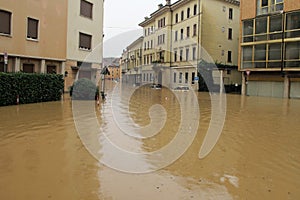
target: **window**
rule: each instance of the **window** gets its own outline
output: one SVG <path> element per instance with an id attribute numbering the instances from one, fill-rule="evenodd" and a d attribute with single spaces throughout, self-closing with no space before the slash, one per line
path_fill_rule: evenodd
<path id="1" fill-rule="evenodd" d="M 243 21 L 243 42 L 253 42 L 253 31 L 254 29 L 253 20 L 245 20 L 247 21 Z"/>
<path id="2" fill-rule="evenodd" d="M 181 71 L 179 74 L 179 83 L 182 83 L 182 77 L 183 73 Z"/>
<path id="3" fill-rule="evenodd" d="M 11 33 L 11 13 L 7 11 L 1 10 L 0 11 L 0 34 L 5 34 L 10 35 Z"/>
<path id="4" fill-rule="evenodd" d="M 259 15 L 271 13 L 283 10 L 283 0 L 257 0 L 257 15 Z"/>
<path id="5" fill-rule="evenodd" d="M 186 61 L 190 60 L 189 59 L 189 49 L 187 47 L 186 52 Z"/>
<path id="6" fill-rule="evenodd" d="M 185 20 L 184 19 L 184 11 L 181 11 L 181 21 Z"/>
<path id="7" fill-rule="evenodd" d="M 188 81 L 188 72 L 186 72 L 185 75 L 185 82 L 187 85 Z"/>
<path id="8" fill-rule="evenodd" d="M 269 39 L 272 40 L 277 39 L 281 39 L 282 37 L 282 15 L 273 15 L 275 16 L 270 16 L 269 19 Z"/>
<path id="9" fill-rule="evenodd" d="M 187 18 L 191 17 L 190 16 L 190 8 L 187 8 Z"/>
<path id="10" fill-rule="evenodd" d="M 284 37 L 289 38 L 300 37 L 300 12 L 291 12 L 293 13 L 288 13 L 286 16 L 286 36 Z"/>
<path id="11" fill-rule="evenodd" d="M 263 7 L 268 6 L 268 0 L 261 0 L 261 7 Z"/>
<path id="12" fill-rule="evenodd" d="M 177 51 L 174 51 L 174 62 L 177 62 Z"/>
<path id="13" fill-rule="evenodd" d="M 180 59 L 179 57 L 180 61 L 183 61 L 183 50 L 181 48 L 180 53 Z"/>
<path id="14" fill-rule="evenodd" d="M 175 31 L 175 41 L 179 40 L 178 39 L 178 31 Z"/>
<path id="15" fill-rule="evenodd" d="M 23 64 L 23 72 L 28 73 L 34 73 L 34 64 Z"/>
<path id="16" fill-rule="evenodd" d="M 165 40 L 165 34 L 161 34 L 163 35 L 159 35 L 158 38 L 158 45 L 164 44 Z"/>
<path id="17" fill-rule="evenodd" d="M 195 77 L 195 72 L 192 72 L 192 84 L 196 83 L 195 82 L 195 79 L 194 81 Z"/>
<path id="18" fill-rule="evenodd" d="M 274 60 L 281 61 L 281 50 L 282 48 L 281 43 L 273 43 L 268 45 L 269 47 L 268 52 L 269 56 L 268 54 L 268 60 Z"/>
<path id="19" fill-rule="evenodd" d="M 232 20 L 233 18 L 233 9 L 231 8 L 229 8 L 229 19 Z"/>
<path id="20" fill-rule="evenodd" d="M 181 34 L 180 39 L 183 40 L 184 38 L 184 29 L 181 29 Z"/>
<path id="21" fill-rule="evenodd" d="M 187 31 L 186 36 L 188 39 L 190 36 L 190 27 L 187 27 Z"/>
<path id="22" fill-rule="evenodd" d="M 173 77 L 173 82 L 176 83 L 176 76 L 177 76 L 176 72 L 174 72 Z"/>
<path id="23" fill-rule="evenodd" d="M 286 58 L 285 67 L 290 67 L 288 68 L 294 67 L 298 67 L 299 69 L 300 63 L 300 43 L 299 41 L 297 42 L 290 42 L 286 43 L 286 53 L 285 60 Z"/>
<path id="24" fill-rule="evenodd" d="M 194 7 L 194 11 L 193 14 L 196 15 L 197 13 L 197 5 L 195 3 Z"/>
<path id="25" fill-rule="evenodd" d="M 32 39 L 38 39 L 38 23 L 39 21 L 35 19 L 29 18 L 27 18 L 27 38 Z"/>
<path id="26" fill-rule="evenodd" d="M 232 62 L 232 52 L 230 51 L 228 51 L 227 58 L 227 62 Z"/>
<path id="27" fill-rule="evenodd" d="M 193 53 L 192 51 L 193 56 L 192 54 L 193 57 L 193 60 L 196 60 L 196 47 L 193 47 Z"/>
<path id="28" fill-rule="evenodd" d="M 267 32 L 267 17 L 263 17 L 261 18 L 257 18 L 255 21 L 255 34 L 267 33 L 265 32 Z"/>
<path id="29" fill-rule="evenodd" d="M 266 59 L 266 45 L 264 44 L 260 45 L 255 45 L 254 48 L 254 60 L 257 61 L 265 61 Z"/>
<path id="30" fill-rule="evenodd" d="M 158 28 L 166 27 L 165 26 L 165 18 L 161 18 L 163 19 L 158 20 Z"/>
<path id="31" fill-rule="evenodd" d="M 47 73 L 50 74 L 56 74 L 56 66 L 54 65 L 47 65 Z"/>
<path id="32" fill-rule="evenodd" d="M 80 15 L 88 18 L 92 19 L 93 9 L 93 4 L 87 1 L 83 0 L 81 0 L 80 9 Z"/>
<path id="33" fill-rule="evenodd" d="M 87 34 L 81 33 L 79 33 L 79 47 L 80 49 L 91 50 L 91 46 L 92 36 Z"/>
<path id="34" fill-rule="evenodd" d="M 232 40 L 232 28 L 229 28 L 228 31 L 228 39 L 231 40 Z"/>
<path id="35" fill-rule="evenodd" d="M 175 18 L 175 22 L 178 23 L 178 13 L 176 13 Z"/>
<path id="36" fill-rule="evenodd" d="M 197 24 L 194 24 L 193 27 L 193 36 L 196 36 L 197 34 Z"/>
<path id="37" fill-rule="evenodd" d="M 255 32 L 256 36 L 255 37 L 255 41 L 262 41 L 267 40 L 267 17 L 263 17 L 261 18 L 257 18 L 255 21 Z"/>

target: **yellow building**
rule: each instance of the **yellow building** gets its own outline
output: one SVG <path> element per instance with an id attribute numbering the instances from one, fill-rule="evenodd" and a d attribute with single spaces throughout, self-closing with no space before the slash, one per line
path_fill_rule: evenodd
<path id="1" fill-rule="evenodd" d="M 95 79 L 97 70 L 100 69 L 102 61 L 102 49 L 101 47 L 92 52 L 92 51 L 98 44 L 102 44 L 103 38 L 102 28 L 103 26 L 103 1 L 89 0 L 74 0 L 70 1 L 64 0 L 45 0 L 33 2 L 30 0 L 19 0 L 15 1 L 5 0 L 1 0 L 0 5 L 0 71 L 13 72 L 23 71 L 30 73 L 58 73 L 65 74 L 65 90 L 71 85 L 77 76 L 79 67 L 84 68 L 83 72 L 78 75 Z M 8 58 L 7 66 L 4 57 L 6 54 Z"/>
<path id="2" fill-rule="evenodd" d="M 243 72 L 243 85 L 242 94 L 261 96 L 267 96 L 291 98 L 300 98 L 300 0 L 278 0 L 274 1 L 266 0 L 241 0 L 240 45 L 239 70 Z"/>
<path id="3" fill-rule="evenodd" d="M 141 68 L 142 83 L 154 82 L 162 84 L 172 88 L 181 85 L 191 84 L 194 89 L 198 88 L 194 78 L 197 76 L 197 65 L 202 59 L 211 62 L 217 62 L 225 65 L 238 66 L 239 6 L 239 1 L 231 0 L 179 0 L 172 4 L 170 0 L 167 0 L 165 5 L 158 5 L 158 9 L 138 25 L 143 27 L 144 32 L 143 51 L 143 64 Z M 224 83 L 232 84 L 241 82 L 241 77 L 237 70 L 224 73 Z M 216 83 L 220 80 L 219 73 L 214 73 Z"/>
<path id="4" fill-rule="evenodd" d="M 120 61 L 120 67 L 123 75 L 122 78 L 123 80 L 132 84 L 139 84 L 141 83 L 141 79 L 140 74 L 141 74 L 141 70 L 140 66 L 144 65 L 143 64 L 143 57 L 142 52 L 143 42 L 144 36 L 140 37 L 129 45 L 123 52 Z"/>
<path id="5" fill-rule="evenodd" d="M 111 80 L 116 80 L 116 81 L 120 80 L 121 73 L 120 66 L 118 65 L 110 65 L 109 64 L 108 69 L 110 73 L 110 74 L 105 76 L 106 79 Z"/>

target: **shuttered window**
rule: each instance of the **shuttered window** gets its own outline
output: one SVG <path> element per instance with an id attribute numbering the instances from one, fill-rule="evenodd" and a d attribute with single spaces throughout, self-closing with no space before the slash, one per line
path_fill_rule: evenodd
<path id="1" fill-rule="evenodd" d="M 38 39 L 38 23 L 39 21 L 35 19 L 31 18 L 28 18 L 27 23 L 27 38 L 34 39 Z"/>
<path id="2" fill-rule="evenodd" d="M 11 13 L 7 11 L 1 10 L 0 11 L 0 33 L 5 34 L 6 34 L 10 35 L 11 33 Z"/>
<path id="3" fill-rule="evenodd" d="M 87 34 L 82 33 L 78 33 L 80 34 L 79 37 L 79 48 L 89 50 L 91 50 L 91 46 L 92 36 Z"/>
<path id="4" fill-rule="evenodd" d="M 34 73 L 34 64 L 23 64 L 23 72 L 28 73 Z"/>
<path id="5" fill-rule="evenodd" d="M 81 15 L 88 18 L 92 19 L 92 14 L 93 14 L 92 12 L 93 8 L 93 4 L 84 0 L 81 0 L 80 11 L 80 15 Z"/>

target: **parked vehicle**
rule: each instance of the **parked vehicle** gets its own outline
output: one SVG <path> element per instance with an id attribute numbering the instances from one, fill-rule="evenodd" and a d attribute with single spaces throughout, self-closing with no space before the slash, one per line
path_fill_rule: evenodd
<path id="1" fill-rule="evenodd" d="M 179 87 L 175 87 L 174 90 L 177 91 L 189 91 L 189 87 L 187 86 L 177 86 Z"/>
<path id="2" fill-rule="evenodd" d="M 150 88 L 155 89 L 161 89 L 162 87 L 162 85 L 160 84 L 152 84 L 151 83 Z"/>

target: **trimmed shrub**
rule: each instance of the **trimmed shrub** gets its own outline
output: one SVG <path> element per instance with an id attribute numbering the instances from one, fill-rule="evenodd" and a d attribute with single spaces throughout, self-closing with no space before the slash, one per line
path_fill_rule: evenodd
<path id="1" fill-rule="evenodd" d="M 63 92 L 64 84 L 63 75 L 57 74 L 38 74 L 34 73 L 34 74 L 18 72 L 19 73 L 0 73 L 0 106 L 15 105 L 17 102 L 17 97 L 19 97 L 19 104 L 24 104 L 41 102 L 54 101 L 60 100 Z"/>
<path id="2" fill-rule="evenodd" d="M 73 100 L 93 100 L 97 99 L 99 92 L 99 91 L 96 85 L 90 80 L 86 78 L 82 78 L 78 80 L 77 80 L 70 89 L 70 95 L 71 95 Z"/>

